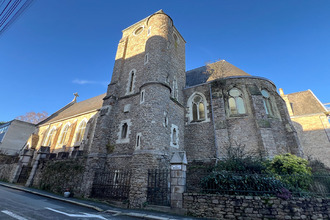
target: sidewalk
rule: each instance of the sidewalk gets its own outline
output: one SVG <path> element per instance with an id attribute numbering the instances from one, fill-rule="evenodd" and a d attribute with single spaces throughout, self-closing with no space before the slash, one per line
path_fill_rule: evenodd
<path id="1" fill-rule="evenodd" d="M 182 216 L 171 214 L 153 211 L 145 210 L 135 210 L 119 208 L 113 207 L 104 203 L 87 200 L 80 199 L 76 198 L 66 198 L 62 196 L 48 192 L 36 189 L 14 184 L 2 182 L 0 180 L 0 186 L 2 186 L 22 191 L 49 198 L 65 202 L 77 205 L 88 208 L 93 209 L 100 212 L 106 212 L 117 215 L 124 215 L 143 219 L 160 220 L 170 220 L 179 219 L 184 220 L 197 219 L 197 218 Z"/>

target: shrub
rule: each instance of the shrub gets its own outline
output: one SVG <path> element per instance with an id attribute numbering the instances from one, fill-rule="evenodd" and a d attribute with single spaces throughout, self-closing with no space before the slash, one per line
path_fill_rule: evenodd
<path id="1" fill-rule="evenodd" d="M 237 173 L 225 171 L 213 171 L 211 174 L 205 177 L 201 181 L 201 185 L 205 192 L 210 193 L 224 193 L 233 194 L 266 195 L 276 195 L 282 192 L 280 191 L 284 189 L 288 186 L 279 180 L 272 176 L 264 174 L 259 174 Z"/>
<path id="2" fill-rule="evenodd" d="M 308 190 L 311 183 L 312 182 L 311 169 L 308 165 L 308 161 L 304 159 L 288 153 L 287 154 L 279 155 L 275 156 L 273 160 L 268 164 L 268 170 L 276 176 L 276 177 L 297 190 L 301 189 L 304 190 Z"/>

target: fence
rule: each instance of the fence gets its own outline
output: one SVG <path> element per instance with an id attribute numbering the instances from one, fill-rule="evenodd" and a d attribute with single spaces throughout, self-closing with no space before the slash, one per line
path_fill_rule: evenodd
<path id="1" fill-rule="evenodd" d="M 205 175 L 200 179 L 200 183 L 196 186 L 195 182 L 193 187 L 189 185 L 194 182 L 187 180 L 187 186 L 188 192 L 198 192 L 216 194 L 239 195 L 268 195 L 277 196 L 283 198 L 287 198 L 293 196 L 315 196 L 330 197 L 330 175 L 280 175 L 268 174 L 246 173 L 239 173 L 224 171 L 210 171 L 207 176 Z"/>
<path id="2" fill-rule="evenodd" d="M 152 170 L 148 170 L 148 181 L 147 196 L 147 200 L 148 204 L 169 206 L 170 204 L 170 174 L 169 170 L 165 169 L 150 169 Z"/>
<path id="3" fill-rule="evenodd" d="M 129 170 L 113 170 L 115 171 L 101 172 L 96 172 L 95 174 L 93 183 L 91 196 L 95 198 L 110 199 L 121 200 L 119 201 L 127 200 L 129 195 L 130 185 L 131 171 Z"/>

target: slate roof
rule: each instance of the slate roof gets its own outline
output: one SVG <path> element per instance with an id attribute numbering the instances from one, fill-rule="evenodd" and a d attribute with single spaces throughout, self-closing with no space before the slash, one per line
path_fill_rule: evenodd
<path id="1" fill-rule="evenodd" d="M 39 125 L 46 124 L 44 123 L 49 123 L 67 118 L 72 116 L 89 112 L 101 108 L 103 103 L 103 98 L 105 97 L 106 93 L 80 102 L 71 102 L 53 114 L 43 121 L 38 124 Z"/>
<path id="2" fill-rule="evenodd" d="M 251 76 L 251 75 L 236 67 L 228 62 L 224 60 L 221 60 L 214 63 L 208 64 L 205 66 L 200 67 L 186 72 L 186 87 L 188 87 L 200 84 L 217 79 L 234 76 Z"/>
<path id="3" fill-rule="evenodd" d="M 316 97 L 311 90 L 307 90 L 307 91 L 298 92 L 289 94 L 287 96 L 291 105 L 292 110 L 293 112 L 293 116 L 307 115 L 309 114 L 322 113 L 326 112 L 326 110 L 322 103 Z"/>

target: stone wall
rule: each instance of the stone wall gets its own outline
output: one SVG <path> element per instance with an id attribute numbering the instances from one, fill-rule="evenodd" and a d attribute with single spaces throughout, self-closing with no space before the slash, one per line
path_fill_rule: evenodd
<path id="1" fill-rule="evenodd" d="M 10 164 L 0 164 L 0 180 L 3 181 L 10 181 L 10 180 L 12 177 L 16 167 L 17 167 L 17 163 L 14 163 Z"/>
<path id="2" fill-rule="evenodd" d="M 18 157 L 6 155 L 0 155 L 0 180 L 3 181 L 10 181 L 12 177 L 16 167 L 17 167 Z"/>
<path id="3" fill-rule="evenodd" d="M 313 115 L 298 116 L 292 117 L 293 124 L 298 133 L 298 136 L 301 142 L 305 156 L 312 159 L 316 159 L 322 161 L 326 166 L 330 167 L 330 162 L 329 158 L 330 152 L 330 125 L 328 121 L 327 116 L 323 114 L 317 114 Z"/>
<path id="4" fill-rule="evenodd" d="M 294 198 L 287 200 L 274 197 L 264 197 L 242 196 L 216 195 L 192 193 L 185 193 L 183 198 L 184 202 L 184 209 L 186 209 L 188 214 L 193 216 L 206 218 L 223 219 L 242 219 L 246 220 L 251 219 L 325 219 L 330 219 L 330 199 L 322 198 Z"/>
<path id="5" fill-rule="evenodd" d="M 77 196 L 83 195 L 83 178 L 85 167 L 86 160 L 83 158 L 79 159 L 57 160 L 41 160 L 39 164 L 38 168 L 34 177 L 32 186 L 38 188 L 56 193 L 62 194 L 67 188 Z"/>

